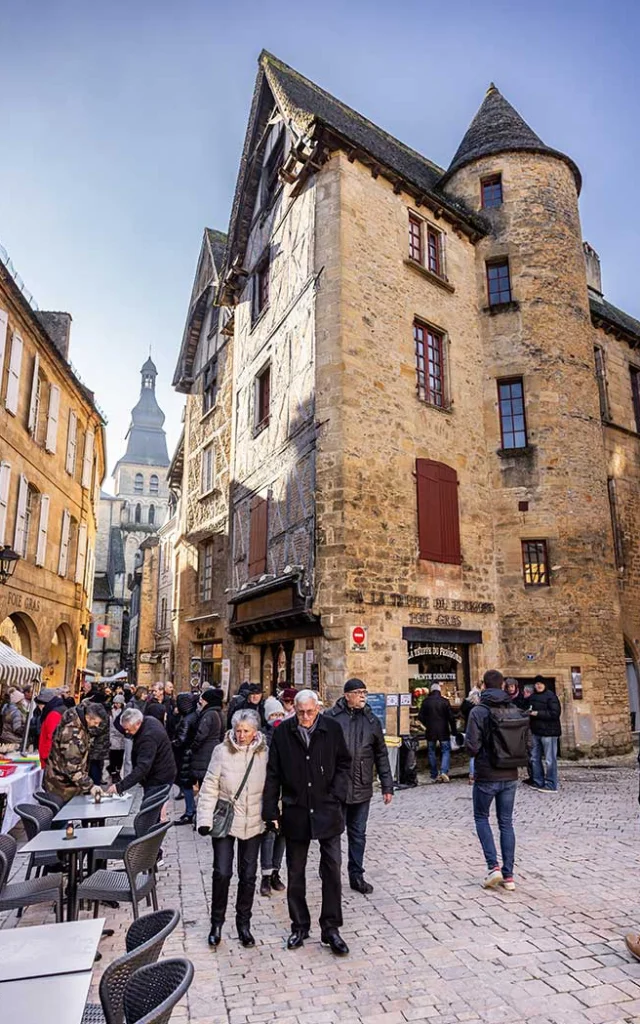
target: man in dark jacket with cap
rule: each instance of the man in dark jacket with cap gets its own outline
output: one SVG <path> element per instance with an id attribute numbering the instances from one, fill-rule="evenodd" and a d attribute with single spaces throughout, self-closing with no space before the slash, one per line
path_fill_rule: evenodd
<path id="1" fill-rule="evenodd" d="M 451 752 L 451 733 L 455 731 L 455 717 L 449 701 L 443 697 L 438 683 L 433 683 L 430 688 L 430 694 L 423 701 L 418 714 L 418 719 L 424 727 L 428 744 L 428 752 L 431 781 L 448 783 Z M 441 754 L 441 766 L 439 772 L 437 762 L 437 747 L 439 743 Z"/>
<path id="2" fill-rule="evenodd" d="M 233 716 L 236 711 L 248 709 L 257 713 L 260 717 L 262 731 L 266 731 L 267 723 L 264 711 L 263 688 L 262 684 L 258 683 L 246 683 L 241 686 L 238 694 L 229 704 L 227 719 L 227 729 L 231 729 Z"/>
<path id="3" fill-rule="evenodd" d="M 497 670 L 490 670 L 485 673 L 480 687 L 481 691 L 480 703 L 471 710 L 467 724 L 465 743 L 467 750 L 475 759 L 473 798 L 474 817 L 477 833 L 486 861 L 488 872 L 482 884 L 485 889 L 501 886 L 508 890 L 515 890 L 513 875 L 515 849 L 515 834 L 512 821 L 517 786 L 518 768 L 498 768 L 491 762 L 492 742 L 491 734 L 495 721 L 503 717 L 521 719 L 526 731 L 526 719 L 522 711 L 515 706 L 504 689 L 504 676 Z M 499 866 L 495 843 L 489 819 L 490 808 L 495 799 L 502 858 L 502 870 Z"/>
<path id="4" fill-rule="evenodd" d="M 348 954 L 348 947 L 338 932 L 342 922 L 341 893 L 341 835 L 344 830 L 344 806 L 349 789 L 351 760 L 341 727 L 329 715 L 320 715 L 319 698 L 313 690 L 302 690 L 296 694 L 294 717 L 283 720 L 274 732 L 271 742 L 263 800 L 263 817 L 269 828 L 281 829 L 285 838 L 288 875 L 287 896 L 292 929 L 287 945 L 290 950 L 300 948 L 309 934 L 311 922 L 306 897 L 305 873 L 310 841 L 318 840 L 320 848 L 320 873 L 322 882 L 321 939 L 337 955 Z M 282 817 L 279 809 L 282 798 Z"/>
<path id="5" fill-rule="evenodd" d="M 344 695 L 325 715 L 333 718 L 341 725 L 351 758 L 351 769 L 346 804 L 346 821 L 348 841 L 348 871 L 351 888 L 363 894 L 370 894 L 374 887 L 364 879 L 364 855 L 366 843 L 366 828 L 373 791 L 374 765 L 380 780 L 385 806 L 391 802 L 393 795 L 393 780 L 388 755 L 380 722 L 367 705 L 367 692 L 365 683 L 357 678 L 351 678 L 344 684 Z"/>
<path id="6" fill-rule="evenodd" d="M 561 704 L 555 693 L 548 689 L 544 678 L 539 675 L 534 680 L 534 691 L 529 698 L 528 711 L 532 736 L 532 750 L 531 754 L 533 785 L 534 789 L 549 792 L 557 792 L 558 786 L 557 753 L 558 739 L 561 735 Z"/>

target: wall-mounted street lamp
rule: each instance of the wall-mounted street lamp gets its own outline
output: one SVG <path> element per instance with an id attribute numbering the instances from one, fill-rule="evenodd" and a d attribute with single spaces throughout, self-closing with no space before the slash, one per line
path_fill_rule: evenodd
<path id="1" fill-rule="evenodd" d="M 5 545 L 0 550 L 0 585 L 5 585 L 13 575 L 18 561 L 20 560 L 20 555 L 11 548 L 10 545 Z"/>

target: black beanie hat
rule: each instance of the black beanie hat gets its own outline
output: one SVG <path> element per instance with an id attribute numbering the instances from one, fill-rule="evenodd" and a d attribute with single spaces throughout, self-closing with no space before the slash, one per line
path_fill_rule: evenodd
<path id="1" fill-rule="evenodd" d="M 223 699 L 223 693 L 222 689 L 211 687 L 202 692 L 201 698 L 208 706 L 217 707 L 222 707 Z"/>
<path id="2" fill-rule="evenodd" d="M 352 678 L 347 680 L 344 686 L 344 693 L 352 692 L 359 690 L 366 690 L 366 684 L 361 680 L 357 678 Z"/>

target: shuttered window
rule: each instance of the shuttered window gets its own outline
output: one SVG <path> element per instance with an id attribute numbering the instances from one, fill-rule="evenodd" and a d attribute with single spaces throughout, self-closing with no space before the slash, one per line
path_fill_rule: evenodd
<path id="1" fill-rule="evenodd" d="M 93 465 L 94 443 L 94 432 L 88 429 L 85 433 L 82 476 L 82 487 L 86 489 L 90 489 L 91 485 Z"/>
<path id="2" fill-rule="evenodd" d="M 3 377 L 6 343 L 8 324 L 8 313 L 4 310 L 0 309 L 0 397 L 2 391 L 3 381 Z"/>
<path id="3" fill-rule="evenodd" d="M 34 359 L 28 421 L 28 429 L 31 434 L 35 436 L 37 429 L 40 398 L 39 358 L 38 352 L 34 354 Z"/>
<path id="4" fill-rule="evenodd" d="M 67 441 L 66 468 L 67 473 L 73 476 L 75 473 L 77 446 L 77 417 L 74 411 L 70 409 L 69 417 Z"/>
<path id="5" fill-rule="evenodd" d="M 9 463 L 3 461 L 0 465 L 0 545 L 4 545 L 5 541 L 8 502 L 10 486 L 11 468 Z"/>
<path id="6" fill-rule="evenodd" d="M 29 487 L 27 477 L 21 474 L 19 484 L 18 498 L 14 536 L 14 549 L 23 559 L 26 555 L 27 527 L 27 510 L 29 495 Z"/>
<path id="7" fill-rule="evenodd" d="M 20 381 L 23 351 L 23 341 L 19 334 L 14 333 L 12 339 L 11 355 L 10 359 L 9 374 L 5 404 L 6 408 L 11 414 L 16 415 L 18 410 Z"/>
<path id="8" fill-rule="evenodd" d="M 438 562 L 457 564 L 461 563 L 457 474 L 450 466 L 427 459 L 416 459 L 419 553 L 421 559 Z"/>
<path id="9" fill-rule="evenodd" d="M 40 512 L 36 553 L 36 565 L 40 566 L 44 566 L 46 561 L 46 553 L 50 499 L 48 495 L 43 494 L 40 499 Z"/>
<path id="10" fill-rule="evenodd" d="M 75 582 L 81 585 L 84 581 L 87 543 L 87 524 L 81 523 L 79 527 L 78 534 L 75 577 Z"/>
<path id="11" fill-rule="evenodd" d="M 53 454 L 57 449 L 57 440 L 60 399 L 60 391 L 59 387 L 52 384 L 50 388 L 49 399 L 47 429 L 45 444 L 46 451 Z"/>
<path id="12" fill-rule="evenodd" d="M 268 511 L 268 500 L 256 496 L 251 502 L 250 515 L 250 537 L 248 573 L 250 577 L 262 574 L 266 571 L 267 557 Z"/>
<path id="13" fill-rule="evenodd" d="M 67 573 L 68 557 L 71 522 L 71 516 L 68 510 L 65 509 L 63 512 L 60 547 L 58 570 L 58 575 L 65 577 Z"/>

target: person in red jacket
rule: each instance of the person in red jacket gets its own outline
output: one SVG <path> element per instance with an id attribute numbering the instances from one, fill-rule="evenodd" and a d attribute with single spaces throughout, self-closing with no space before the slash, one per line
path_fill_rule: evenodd
<path id="1" fill-rule="evenodd" d="M 66 709 L 65 701 L 57 690 L 43 688 L 35 699 L 40 711 L 40 729 L 38 743 L 38 750 L 41 766 L 44 770 L 50 752 L 54 733 Z"/>

